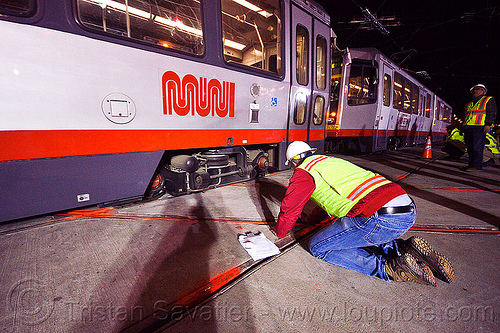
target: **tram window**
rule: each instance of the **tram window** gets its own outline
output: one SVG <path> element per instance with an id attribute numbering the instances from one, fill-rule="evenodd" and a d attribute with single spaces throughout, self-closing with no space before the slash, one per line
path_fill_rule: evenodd
<path id="1" fill-rule="evenodd" d="M 370 65 L 366 65 L 353 63 L 351 66 L 350 75 L 349 87 L 348 92 L 348 105 L 353 105 L 370 104 L 376 102 L 377 81 L 376 78 L 376 69 Z"/>
<path id="2" fill-rule="evenodd" d="M 295 124 L 299 125 L 304 124 L 307 107 L 307 98 L 306 94 L 302 93 L 297 93 L 295 99 L 294 121 Z"/>
<path id="3" fill-rule="evenodd" d="M 393 102 L 393 107 L 398 109 L 402 109 L 403 107 L 403 102 L 402 104 L 403 98 L 403 78 L 399 73 L 395 73 L 394 76 L 394 81 Z"/>
<path id="4" fill-rule="evenodd" d="M 326 68 L 327 58 L 327 43 L 324 37 L 318 35 L 316 39 L 316 85 L 318 89 L 326 89 Z"/>
<path id="5" fill-rule="evenodd" d="M 260 69 L 278 74 L 282 74 L 281 55 L 282 44 L 281 9 L 281 2 L 272 0 L 260 1 L 245 1 L 221 0 L 222 18 L 222 26 L 224 50 L 224 58 L 226 62 L 239 64 Z"/>
<path id="6" fill-rule="evenodd" d="M 78 16 L 82 24 L 88 28 L 137 40 L 168 48 L 199 55 L 204 52 L 203 33 L 201 22 L 201 9 L 200 2 L 196 0 L 167 0 L 163 1 L 149 0 L 77 0 L 78 8 Z"/>
<path id="7" fill-rule="evenodd" d="M 411 107 L 413 115 L 414 114 L 418 114 L 419 108 L 418 109 L 419 101 L 419 87 L 416 85 L 412 84 L 411 101 L 412 99 Z"/>
<path id="8" fill-rule="evenodd" d="M 389 106 L 390 104 L 391 88 L 392 84 L 391 80 L 391 76 L 387 74 L 385 74 L 384 77 L 384 85 L 383 98 L 383 102 L 384 106 Z"/>
<path id="9" fill-rule="evenodd" d="M 317 96 L 315 99 L 314 109 L 313 118 L 313 122 L 315 125 L 319 125 L 322 123 L 323 119 L 323 112 L 325 103 L 325 99 L 321 96 Z"/>
<path id="10" fill-rule="evenodd" d="M 309 42 L 309 34 L 307 29 L 303 26 L 297 25 L 296 32 L 296 70 L 297 82 L 302 85 L 308 85 L 308 71 L 309 73 L 308 64 L 309 52 L 308 48 Z"/>
<path id="11" fill-rule="evenodd" d="M 449 120 L 450 116 L 451 116 L 451 112 L 449 107 L 445 105 L 444 108 L 444 113 L 443 120 L 445 121 Z"/>
<path id="12" fill-rule="evenodd" d="M 19 16 L 23 17 L 30 16 L 34 14 L 36 10 L 36 0 L 0 0 L 0 13 L 8 15 Z"/>
<path id="13" fill-rule="evenodd" d="M 432 109 L 431 102 L 431 95 L 429 94 L 427 94 L 426 102 L 425 115 L 428 119 L 430 117 L 431 109 Z"/>
<path id="14" fill-rule="evenodd" d="M 443 103 L 440 103 L 440 120 L 445 120 L 446 118 L 446 114 L 445 116 L 446 111 L 445 106 Z"/>

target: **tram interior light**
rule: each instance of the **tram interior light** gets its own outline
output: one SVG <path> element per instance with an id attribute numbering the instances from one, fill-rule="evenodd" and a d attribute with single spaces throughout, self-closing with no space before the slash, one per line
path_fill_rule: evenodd
<path id="1" fill-rule="evenodd" d="M 228 47 L 236 49 L 241 51 L 242 50 L 247 46 L 245 45 L 237 42 L 231 41 L 233 40 L 224 39 L 224 45 Z"/>
<path id="2" fill-rule="evenodd" d="M 233 2 L 237 3 L 253 11 L 254 11 L 263 16 L 266 18 L 267 18 L 273 15 L 272 14 L 251 3 L 245 0 L 233 0 Z"/>
<path id="3" fill-rule="evenodd" d="M 202 37 L 203 35 L 202 30 L 185 25 L 179 17 L 175 17 L 173 20 L 168 18 L 156 15 L 115 1 L 109 0 L 85 0 L 88 2 L 97 4 L 103 8 L 110 7 L 123 12 L 127 12 L 131 15 L 146 19 L 151 19 L 156 22 L 175 28 L 190 34 Z M 272 15 L 259 7 L 252 4 L 244 0 L 232 0 L 235 2 L 262 15 L 267 18 Z M 240 51 L 246 48 L 246 45 L 228 39 L 224 39 L 224 45 L 226 46 Z M 165 47 L 170 47 L 167 43 L 160 44 Z"/>
<path id="4" fill-rule="evenodd" d="M 99 4 L 102 8 L 111 7 L 124 12 L 128 11 L 130 14 L 147 19 L 148 19 L 152 18 L 150 13 L 130 6 L 126 6 L 126 5 L 115 1 L 107 0 L 90 0 L 87 2 L 91 2 Z"/>
<path id="5" fill-rule="evenodd" d="M 180 30 L 200 37 L 203 35 L 202 30 L 191 27 L 184 24 L 181 19 L 177 17 L 173 20 L 144 11 L 131 6 L 126 5 L 115 1 L 109 0 L 85 0 L 91 3 L 95 3 L 99 5 L 103 8 L 110 7 L 123 12 L 127 12 L 131 15 L 142 18 L 147 19 L 153 19 L 153 21 L 172 27 L 178 28 Z"/>
<path id="6" fill-rule="evenodd" d="M 154 16 L 154 21 L 164 24 L 168 26 L 175 27 L 181 30 L 201 37 L 203 34 L 201 30 L 186 25 L 177 17 L 173 20 L 164 17 L 158 16 Z"/>

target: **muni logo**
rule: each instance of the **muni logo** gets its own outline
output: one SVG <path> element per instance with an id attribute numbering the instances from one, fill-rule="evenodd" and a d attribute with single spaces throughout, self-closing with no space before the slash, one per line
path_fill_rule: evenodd
<path id="1" fill-rule="evenodd" d="M 222 83 L 216 79 L 208 79 L 203 77 L 197 78 L 190 74 L 185 75 L 182 79 L 173 71 L 167 71 L 162 75 L 163 113 L 166 115 L 173 115 L 174 113 L 180 116 L 197 115 L 204 117 L 208 116 L 229 117 L 234 117 L 235 83 L 223 81 Z"/>

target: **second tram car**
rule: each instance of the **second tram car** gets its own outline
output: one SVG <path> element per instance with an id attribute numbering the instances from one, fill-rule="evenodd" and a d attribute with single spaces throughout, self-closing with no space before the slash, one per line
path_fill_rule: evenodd
<path id="1" fill-rule="evenodd" d="M 0 94 L 2 102 L 0 109 L 0 221 L 10 220 L 118 200 L 138 200 L 144 197 L 154 197 L 166 192 L 177 195 L 252 178 L 269 168 L 283 169 L 288 141 L 303 140 L 323 152 L 325 133 L 325 116 L 330 92 L 330 46 L 332 33 L 327 13 L 312 0 L 0 0 Z"/>
<path id="2" fill-rule="evenodd" d="M 451 123 L 452 108 L 438 96 L 410 75 L 375 48 L 354 48 L 335 53 L 332 57 L 332 65 L 330 110 L 327 119 L 327 131 L 326 148 L 333 152 L 344 151 L 375 152 L 398 147 L 425 143 L 427 136 L 431 134 L 435 140 L 443 140 L 446 135 L 446 126 Z"/>

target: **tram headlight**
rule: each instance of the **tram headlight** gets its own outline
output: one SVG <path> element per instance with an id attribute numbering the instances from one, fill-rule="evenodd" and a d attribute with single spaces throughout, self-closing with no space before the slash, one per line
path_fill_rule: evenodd
<path id="1" fill-rule="evenodd" d="M 332 125 L 336 124 L 336 119 L 337 113 L 334 111 L 327 113 L 327 123 L 328 125 Z"/>

